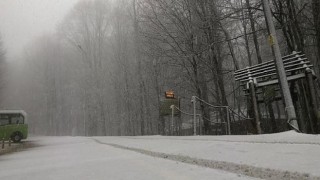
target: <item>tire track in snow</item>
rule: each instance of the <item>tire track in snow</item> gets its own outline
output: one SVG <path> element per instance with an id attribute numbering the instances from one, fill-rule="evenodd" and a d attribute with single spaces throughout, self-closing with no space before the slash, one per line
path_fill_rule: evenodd
<path id="1" fill-rule="evenodd" d="M 223 142 L 240 143 L 244 143 L 263 144 L 279 144 L 298 145 L 320 145 L 320 142 L 299 142 L 281 141 L 268 141 L 250 140 L 234 140 L 216 139 L 200 139 L 176 138 L 171 138 L 173 137 L 168 138 L 162 137 L 161 139 L 157 138 L 152 138 L 134 137 L 118 137 L 121 138 L 133 139 L 152 140 L 160 140 L 162 139 L 176 141 L 174 140 L 189 141 L 204 141 Z"/>
<path id="2" fill-rule="evenodd" d="M 320 177 L 315 177 L 310 175 L 306 173 L 302 173 L 286 171 L 282 171 L 273 169 L 256 167 L 252 166 L 233 163 L 229 162 L 209 160 L 205 159 L 199 159 L 187 156 L 170 154 L 158 152 L 151 151 L 143 149 L 135 148 L 112 143 L 108 143 L 92 138 L 97 143 L 106 145 L 121 149 L 133 151 L 139 153 L 150 156 L 155 157 L 172 160 L 175 161 L 199 166 L 226 171 L 233 173 L 240 174 L 256 178 L 266 179 L 273 180 L 280 180 L 278 179 L 287 180 L 320 180 Z"/>

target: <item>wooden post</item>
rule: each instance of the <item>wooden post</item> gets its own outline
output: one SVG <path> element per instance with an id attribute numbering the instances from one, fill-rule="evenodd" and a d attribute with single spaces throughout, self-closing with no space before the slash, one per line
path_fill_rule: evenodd
<path id="1" fill-rule="evenodd" d="M 306 68 L 306 75 L 308 83 L 310 95 L 312 110 L 313 112 L 311 116 L 313 118 L 310 121 L 312 128 L 314 132 L 311 133 L 317 133 L 318 131 L 318 127 L 319 119 L 317 117 L 318 110 L 317 99 L 314 85 L 312 71 L 310 68 Z"/>
<path id="2" fill-rule="evenodd" d="M 311 105 L 311 104 L 307 94 L 310 94 L 306 92 L 309 88 L 310 87 L 306 88 L 304 82 L 303 84 L 302 80 L 298 80 L 299 83 L 298 88 L 299 91 L 297 92 L 300 92 L 298 96 L 299 98 L 301 108 L 301 112 L 297 111 L 297 113 L 300 117 L 298 122 L 300 123 L 299 128 L 301 125 L 301 132 L 308 133 L 310 133 L 310 129 L 312 134 L 314 131 L 313 119 L 312 115 L 313 113 L 309 110 L 313 108 L 309 106 Z M 309 122 L 309 127 L 306 126 L 307 122 L 308 120 Z"/>
<path id="3" fill-rule="evenodd" d="M 158 130 L 160 134 L 164 136 L 165 134 L 165 120 L 164 116 L 160 116 L 159 120 L 160 119 L 158 126 Z"/>
<path id="4" fill-rule="evenodd" d="M 178 127 L 177 125 L 178 129 L 178 136 L 179 136 L 183 135 L 181 134 L 182 126 L 182 115 L 181 111 L 179 111 L 178 120 Z M 181 108 L 181 99 L 182 98 L 178 97 L 178 106 L 180 110 Z"/>
<path id="5" fill-rule="evenodd" d="M 11 138 L 9 138 L 9 147 L 11 147 Z"/>
<path id="6" fill-rule="evenodd" d="M 276 95 L 275 93 L 276 93 L 274 88 L 265 88 L 267 87 L 263 88 L 264 94 L 264 99 L 265 107 L 267 108 L 270 120 L 271 128 L 272 133 L 274 133 L 278 132 L 277 125 L 276 126 L 276 121 L 272 104 L 274 100 Z"/>
<path id="7" fill-rule="evenodd" d="M 270 117 L 271 125 L 272 129 L 272 133 L 277 133 L 278 131 L 278 129 L 276 123 L 274 112 L 272 105 L 272 102 L 268 102 L 266 105 L 267 106 Z"/>
<path id="8" fill-rule="evenodd" d="M 2 140 L 2 149 L 4 149 L 4 144 L 5 146 L 4 141 L 4 137 Z"/>
<path id="9" fill-rule="evenodd" d="M 226 107 L 227 119 L 227 128 L 228 132 L 227 130 L 227 135 L 231 135 L 231 124 L 229 111 L 229 107 Z"/>
<path id="10" fill-rule="evenodd" d="M 193 134 L 195 137 L 196 134 L 196 130 L 197 132 L 196 127 L 196 115 L 197 117 L 196 110 L 196 97 L 194 96 L 192 96 L 192 100 L 191 101 L 193 104 Z"/>
<path id="11" fill-rule="evenodd" d="M 199 115 L 199 135 L 202 135 L 202 117 L 203 116 Z"/>
<path id="12" fill-rule="evenodd" d="M 256 97 L 255 89 L 253 79 L 252 81 L 252 77 L 249 82 L 251 97 L 252 95 L 252 102 L 254 110 L 255 119 L 255 123 L 257 132 L 257 134 L 261 134 L 262 132 L 260 122 L 260 118 L 258 109 L 258 105 Z"/>

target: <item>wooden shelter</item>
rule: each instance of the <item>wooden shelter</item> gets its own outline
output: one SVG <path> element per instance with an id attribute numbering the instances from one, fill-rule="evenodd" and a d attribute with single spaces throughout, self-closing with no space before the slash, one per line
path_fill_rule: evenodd
<path id="1" fill-rule="evenodd" d="M 298 123 L 302 132 L 309 133 L 318 133 L 319 120 L 317 116 L 318 112 L 318 102 L 314 83 L 315 75 L 312 69 L 313 65 L 308 60 L 302 52 L 293 52 L 292 54 L 282 57 L 286 73 L 290 88 L 290 90 L 298 117 Z M 278 77 L 274 60 L 266 62 L 235 71 L 235 80 L 240 82 L 240 84 L 243 88 L 249 100 L 250 107 L 251 113 L 255 120 L 254 123 L 257 131 L 261 130 L 261 118 L 259 104 L 264 103 L 269 111 L 270 117 L 270 122 L 272 125 L 272 132 L 277 132 L 279 128 L 275 119 L 273 111 L 273 102 L 282 100 Z"/>

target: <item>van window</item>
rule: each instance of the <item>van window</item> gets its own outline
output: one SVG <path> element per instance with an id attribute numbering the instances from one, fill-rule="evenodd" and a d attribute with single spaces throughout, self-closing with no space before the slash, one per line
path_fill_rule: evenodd
<path id="1" fill-rule="evenodd" d="M 23 124 L 24 122 L 23 116 L 19 115 L 15 115 L 11 117 L 11 124 Z"/>
<path id="2" fill-rule="evenodd" d="M 11 123 L 9 123 L 9 119 L 8 115 L 1 115 L 0 118 L 0 125 L 7 125 Z"/>

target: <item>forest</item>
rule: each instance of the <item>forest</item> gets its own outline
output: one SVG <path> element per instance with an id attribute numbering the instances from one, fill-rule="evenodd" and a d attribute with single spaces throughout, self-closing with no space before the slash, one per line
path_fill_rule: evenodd
<path id="1" fill-rule="evenodd" d="M 179 109 L 192 114 L 191 96 L 195 96 L 213 105 L 230 107 L 235 112 L 249 118 L 239 125 L 242 134 L 257 133 L 253 126 L 250 99 L 234 76 L 235 71 L 275 59 L 268 41 L 269 35 L 264 13 L 262 1 L 258 0 L 90 0 L 80 0 L 56 28 L 55 33 L 47 33 L 40 36 L 25 48 L 22 60 L 17 63 L 6 63 L 4 45 L 0 38 L 0 93 L 2 109 L 24 109 L 28 114 L 29 131 L 33 134 L 52 135 L 80 135 L 84 136 L 125 135 L 146 135 L 165 134 L 164 121 L 168 121 L 170 117 L 162 117 L 161 106 L 166 91 L 172 90 L 179 99 Z M 303 53 L 313 66 L 314 75 L 320 78 L 320 0 L 269 0 L 282 56 L 288 55 L 294 51 Z M 289 127 L 279 119 L 284 119 L 285 113 L 284 103 L 280 100 L 270 103 L 262 102 L 259 110 L 262 126 L 262 134 L 282 131 Z M 204 103 L 197 103 L 197 110 L 203 118 L 202 134 L 214 134 L 212 129 L 216 127 L 209 108 Z M 301 99 L 299 93 L 305 91 L 303 79 L 291 84 L 294 101 L 308 103 L 308 99 Z M 192 128 L 192 117 L 180 115 L 181 130 Z M 306 118 L 303 106 L 299 102 L 296 106 L 298 119 Z M 319 79 L 315 79 L 315 90 L 319 99 Z M 311 125 L 303 122 L 301 127 L 307 132 Z M 236 121 L 232 128 L 236 130 Z"/>

